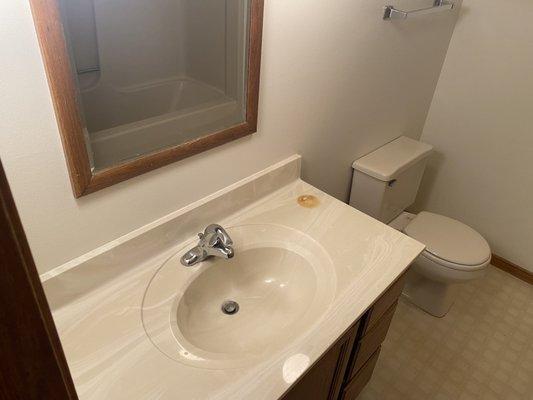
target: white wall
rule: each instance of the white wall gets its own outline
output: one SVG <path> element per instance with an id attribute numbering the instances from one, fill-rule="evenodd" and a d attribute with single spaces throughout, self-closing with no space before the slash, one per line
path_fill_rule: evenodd
<path id="1" fill-rule="evenodd" d="M 186 68 L 183 55 L 186 40 L 183 27 L 185 21 L 178 17 L 183 15 L 184 5 L 182 1 L 154 0 L 113 0 L 95 2 L 96 28 L 98 40 L 98 48 L 101 66 L 102 82 L 114 86 L 125 87 L 145 84 L 148 82 L 167 79 L 184 74 Z"/>
<path id="2" fill-rule="evenodd" d="M 64 20 L 65 30 L 65 34 L 72 51 L 72 57 L 78 71 L 93 69 L 99 65 L 98 42 L 96 28 L 94 2 L 82 0 L 60 0 L 59 3 Z"/>
<path id="3" fill-rule="evenodd" d="M 348 198 L 352 160 L 405 133 L 417 138 L 421 132 L 454 24 L 454 13 L 429 16 L 411 21 L 385 21 L 381 19 L 384 0 L 266 0 L 259 126 L 257 134 L 160 169 L 77 200 L 73 198 L 37 41 L 27 0 L 8 0 L 0 2 L 0 72 L 0 155 L 8 176 L 39 270 L 44 272 L 132 230 L 295 153 L 303 154 L 304 179 L 342 200 Z M 430 4 L 433 0 L 419 0 L 418 5 Z"/>
<path id="4" fill-rule="evenodd" d="M 533 271 L 533 169 L 533 12 L 533 2 L 526 0 L 510 0 L 503 3 L 497 0 L 464 0 L 461 14 L 455 30 L 427 120 L 422 139 L 434 145 L 437 151 L 426 174 L 418 201 L 418 206 L 457 218 L 471 225 L 486 237 L 495 253 Z"/>
<path id="5" fill-rule="evenodd" d="M 186 1 L 184 5 L 186 42 L 185 49 L 186 70 L 187 76 L 197 79 L 224 91 L 226 87 L 226 15 L 229 10 L 225 1 L 215 0 L 203 0 L 199 1 Z M 233 11 L 237 11 L 237 8 L 233 7 Z"/>

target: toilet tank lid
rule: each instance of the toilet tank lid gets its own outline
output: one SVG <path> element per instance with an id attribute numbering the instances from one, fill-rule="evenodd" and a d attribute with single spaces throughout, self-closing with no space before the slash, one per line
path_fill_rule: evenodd
<path id="1" fill-rule="evenodd" d="M 382 181 L 390 181 L 396 178 L 399 174 L 426 157 L 432 152 L 433 147 L 429 144 L 423 143 L 407 137 L 402 136 L 368 154 L 356 160 L 352 165 L 355 170 L 362 172 L 375 178 Z"/>

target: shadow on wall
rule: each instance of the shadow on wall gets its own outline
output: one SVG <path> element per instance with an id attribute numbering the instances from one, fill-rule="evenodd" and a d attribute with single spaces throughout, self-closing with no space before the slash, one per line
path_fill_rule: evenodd
<path id="1" fill-rule="evenodd" d="M 434 151 L 429 160 L 421 182 L 417 197 L 414 204 L 409 209 L 410 212 L 417 213 L 423 210 L 431 211 L 433 210 L 427 210 L 427 205 L 429 201 L 429 197 L 434 188 L 438 173 L 444 163 L 444 154 L 435 150 Z"/>
<path id="2" fill-rule="evenodd" d="M 338 170 L 334 177 L 332 177 L 331 171 L 323 167 L 323 165 L 333 164 L 331 160 L 318 154 L 314 154 L 311 150 L 305 153 L 307 157 L 302 159 L 302 179 L 307 182 L 311 182 L 313 185 L 339 200 L 349 204 L 353 172 L 352 166 L 352 162 L 350 158 L 346 161 L 336 161 Z M 356 155 L 353 159 L 357 158 L 357 152 L 353 151 Z M 348 181 L 348 185 L 342 184 Z M 321 160 L 319 163 L 314 160 Z M 339 172 L 342 167 L 342 173 Z"/>
<path id="3" fill-rule="evenodd" d="M 457 18 L 455 26 L 456 27 L 461 23 L 463 22 L 465 16 L 466 16 L 471 13 L 471 7 L 468 7 L 470 6 L 463 4 L 465 3 L 461 1 L 460 7 L 461 7 L 460 11 Z"/>

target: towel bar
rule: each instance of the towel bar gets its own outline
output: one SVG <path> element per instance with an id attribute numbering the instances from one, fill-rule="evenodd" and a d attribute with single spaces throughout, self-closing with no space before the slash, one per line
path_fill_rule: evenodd
<path id="1" fill-rule="evenodd" d="M 383 19 L 385 20 L 394 19 L 406 19 L 410 16 L 429 14 L 439 12 L 451 10 L 454 8 L 454 3 L 446 0 L 435 0 L 434 5 L 430 7 L 408 11 L 405 11 L 397 9 L 393 6 L 390 5 L 385 7 Z"/>

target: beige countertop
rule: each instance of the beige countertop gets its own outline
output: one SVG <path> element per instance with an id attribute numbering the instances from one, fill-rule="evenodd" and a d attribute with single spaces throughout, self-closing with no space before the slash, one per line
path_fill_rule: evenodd
<path id="1" fill-rule="evenodd" d="M 422 244 L 344 204 L 299 179 L 299 157 L 295 156 L 150 226 L 144 228 L 42 277 L 80 400 L 121 399 L 278 399 L 377 298 L 402 273 L 424 248 Z M 165 262 L 194 242 L 193 235 L 208 219 L 230 229 L 237 226 L 257 224 L 295 230 L 323 249 L 332 265 L 329 303 L 313 321 L 281 345 L 239 364 L 219 362 L 215 364 L 187 363 L 161 351 L 147 335 L 141 314 L 147 289 L 153 277 Z M 181 296 L 185 285 L 201 273 L 203 267 L 179 270 L 176 265 L 174 296 Z M 303 207 L 297 200 L 300 195 L 314 195 L 319 201 L 311 207 Z M 266 325 L 257 329 L 268 330 Z"/>

